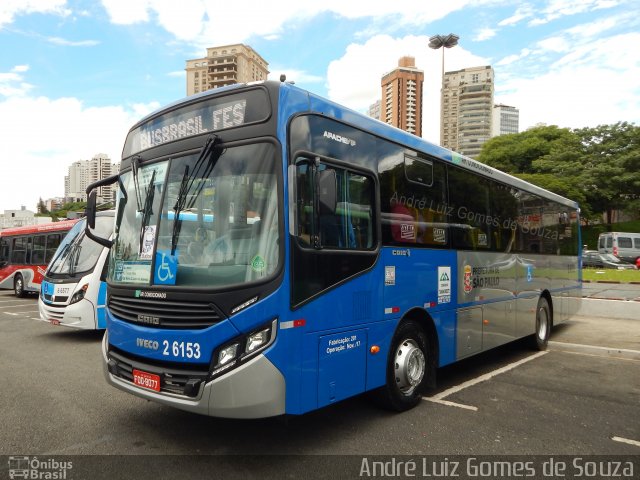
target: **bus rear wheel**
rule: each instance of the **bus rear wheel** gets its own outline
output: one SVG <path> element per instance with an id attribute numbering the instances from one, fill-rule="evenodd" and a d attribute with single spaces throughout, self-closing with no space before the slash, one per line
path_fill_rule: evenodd
<path id="1" fill-rule="evenodd" d="M 400 324 L 393 337 L 387 363 L 386 384 L 375 392 L 377 401 L 384 407 L 396 411 L 404 411 L 415 407 L 421 400 L 421 394 L 425 385 L 429 362 L 427 345 L 428 341 L 425 333 L 415 321 L 407 321 Z"/>
<path id="2" fill-rule="evenodd" d="M 14 283 L 14 290 L 15 296 L 21 298 L 25 296 L 24 283 L 24 281 L 22 275 L 18 274 L 15 276 Z"/>
<path id="3" fill-rule="evenodd" d="M 535 349 L 542 351 L 547 349 L 547 348 L 552 326 L 552 315 L 547 298 L 541 297 L 538 302 L 536 313 L 536 326 L 532 344 Z"/>

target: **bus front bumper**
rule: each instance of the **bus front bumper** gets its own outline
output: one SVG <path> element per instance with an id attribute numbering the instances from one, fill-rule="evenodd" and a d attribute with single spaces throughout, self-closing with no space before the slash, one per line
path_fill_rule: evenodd
<path id="1" fill-rule="evenodd" d="M 246 363 L 220 377 L 202 384 L 196 397 L 192 398 L 175 394 L 157 392 L 139 387 L 127 380 L 112 374 L 108 367 L 108 332 L 102 341 L 103 369 L 107 382 L 119 389 L 142 398 L 187 411 L 204 415 L 228 418 L 261 418 L 281 415 L 285 413 L 285 402 L 286 384 L 283 374 L 261 353 Z"/>

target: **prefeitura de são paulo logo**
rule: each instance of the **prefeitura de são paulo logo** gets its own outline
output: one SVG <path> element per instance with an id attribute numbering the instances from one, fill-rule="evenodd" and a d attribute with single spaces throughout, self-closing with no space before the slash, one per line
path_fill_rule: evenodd
<path id="1" fill-rule="evenodd" d="M 469 293 L 471 292 L 473 288 L 472 283 L 472 267 L 469 265 L 465 265 L 463 271 L 464 271 L 463 276 L 463 288 L 464 292 L 468 294 Z"/>

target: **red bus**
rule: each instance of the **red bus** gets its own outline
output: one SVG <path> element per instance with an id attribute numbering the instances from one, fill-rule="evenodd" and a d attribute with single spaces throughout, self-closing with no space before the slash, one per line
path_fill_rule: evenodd
<path id="1" fill-rule="evenodd" d="M 28 292 L 39 292 L 41 284 L 47 265 L 52 259 L 58 247 L 67 233 L 78 220 L 74 219 L 29 226 L 11 228 L 0 230 L 0 289 L 13 289 L 17 297 L 22 297 Z"/>

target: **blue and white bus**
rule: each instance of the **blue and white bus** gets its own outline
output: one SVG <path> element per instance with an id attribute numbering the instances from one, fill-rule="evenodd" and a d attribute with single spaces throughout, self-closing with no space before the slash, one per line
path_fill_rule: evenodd
<path id="1" fill-rule="evenodd" d="M 86 219 L 83 218 L 72 228 L 62 241 L 48 266 L 42 283 L 38 304 L 41 319 L 52 324 L 81 329 L 104 329 L 106 325 L 106 284 L 104 280 L 109 250 L 86 237 Z M 114 211 L 100 211 L 96 214 L 95 233 L 108 239 L 112 235 L 114 226 Z"/>
<path id="2" fill-rule="evenodd" d="M 231 86 L 189 97 L 149 115 L 131 129 L 124 145 L 120 174 L 90 186 L 89 217 L 95 202 L 95 187 L 118 181 L 114 243 L 95 237 L 111 249 L 107 281 L 107 332 L 102 343 L 107 382 L 131 394 L 189 411 L 212 416 L 246 418 L 301 414 L 370 390 L 388 407 L 402 411 L 417 405 L 425 388 L 434 384 L 436 369 L 519 338 L 530 337 L 534 347 L 545 349 L 552 327 L 576 311 L 581 296 L 579 206 L 574 202 L 343 107 L 287 83 L 271 82 Z"/>

